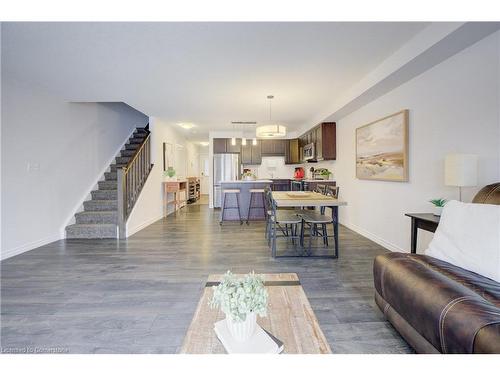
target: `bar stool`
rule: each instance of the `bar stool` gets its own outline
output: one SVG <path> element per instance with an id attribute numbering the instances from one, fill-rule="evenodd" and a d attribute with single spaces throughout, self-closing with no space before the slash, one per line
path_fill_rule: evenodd
<path id="1" fill-rule="evenodd" d="M 252 209 L 254 210 L 256 209 L 263 210 L 264 216 L 265 218 L 266 216 L 266 207 L 264 193 L 265 193 L 264 189 L 251 189 L 249 190 L 250 194 L 250 197 L 247 216 L 246 224 L 249 225 L 250 214 Z M 262 206 L 254 206 L 253 203 L 253 198 L 254 194 L 260 194 L 261 198 Z"/>
<path id="2" fill-rule="evenodd" d="M 221 226 L 224 220 L 224 214 L 226 209 L 237 209 L 238 211 L 238 216 L 240 223 L 241 226 L 243 223 L 241 216 L 239 198 L 240 193 L 240 189 L 227 189 L 222 191 L 223 198 L 223 202 L 222 206 L 220 219 L 219 223 Z M 235 194 L 236 200 L 236 206 L 226 206 L 226 195 L 228 194 Z"/>

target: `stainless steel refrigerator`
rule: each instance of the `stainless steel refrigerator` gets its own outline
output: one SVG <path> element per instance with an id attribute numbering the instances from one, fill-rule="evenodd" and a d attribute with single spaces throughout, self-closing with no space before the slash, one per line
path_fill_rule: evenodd
<path id="1" fill-rule="evenodd" d="M 240 179 L 240 166 L 241 166 L 239 154 L 214 154 L 214 167 L 213 171 L 214 175 L 214 207 L 221 207 L 221 181 L 234 181 Z"/>

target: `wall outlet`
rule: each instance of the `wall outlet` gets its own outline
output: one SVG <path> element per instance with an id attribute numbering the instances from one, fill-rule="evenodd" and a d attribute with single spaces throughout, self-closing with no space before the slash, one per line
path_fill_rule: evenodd
<path id="1" fill-rule="evenodd" d="M 28 172 L 32 172 L 39 171 L 40 169 L 40 164 L 37 162 L 28 162 L 27 165 L 27 170 Z"/>

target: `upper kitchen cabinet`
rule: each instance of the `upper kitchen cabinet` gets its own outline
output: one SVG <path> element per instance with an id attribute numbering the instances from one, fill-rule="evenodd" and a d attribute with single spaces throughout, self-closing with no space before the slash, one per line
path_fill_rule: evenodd
<path id="1" fill-rule="evenodd" d="M 298 138 L 294 139 L 291 139 L 287 140 L 285 152 L 285 164 L 297 164 L 301 163 L 300 153 L 299 140 Z"/>
<path id="2" fill-rule="evenodd" d="M 303 152 L 304 146 L 311 143 L 314 144 L 315 152 L 315 160 L 336 160 L 336 122 L 326 122 L 318 125 L 311 130 L 304 134 L 299 139 L 299 157 L 301 162 L 305 162 Z"/>
<path id="3" fill-rule="evenodd" d="M 227 139 L 226 140 L 226 152 L 229 153 L 240 153 L 241 151 L 241 139 L 236 139 L 236 144 L 234 145 L 232 145 L 232 140 L 233 139 L 229 138 Z"/>
<path id="4" fill-rule="evenodd" d="M 226 153 L 226 138 L 214 138 L 213 141 L 213 153 L 215 154 L 222 153 Z"/>
<path id="5" fill-rule="evenodd" d="M 336 160 L 336 122 L 326 122 L 319 125 L 316 131 L 316 156 L 318 160 Z"/>
<path id="6" fill-rule="evenodd" d="M 286 142 L 287 144 L 288 140 L 283 140 L 265 139 L 261 141 L 261 150 L 262 156 L 285 156 Z"/>
<path id="7" fill-rule="evenodd" d="M 261 141 L 257 140 L 257 145 L 253 145 L 251 140 L 249 140 L 246 145 L 241 145 L 241 160 L 242 164 L 251 165 L 259 165 L 262 163 L 261 146 Z"/>

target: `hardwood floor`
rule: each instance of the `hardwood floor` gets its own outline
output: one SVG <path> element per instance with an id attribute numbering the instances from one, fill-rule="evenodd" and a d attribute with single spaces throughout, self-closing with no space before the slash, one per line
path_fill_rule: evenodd
<path id="1" fill-rule="evenodd" d="M 207 276 L 212 273 L 222 273 L 229 269 L 235 272 L 244 273 L 253 270 L 264 273 L 297 272 L 314 311 L 334 353 L 411 353 L 411 349 L 385 319 L 375 304 L 373 297 L 372 263 L 374 256 L 387 251 L 376 244 L 344 227 L 340 229 L 341 259 L 272 259 L 263 235 L 264 223 L 254 223 L 241 227 L 237 224 L 218 225 L 218 211 L 211 210 L 205 205 L 189 205 L 181 212 L 153 224 L 125 240 L 61 240 L 1 262 L 1 345 L 3 351 L 46 350 L 74 353 L 174 353 L 178 351 L 194 312 Z"/>

